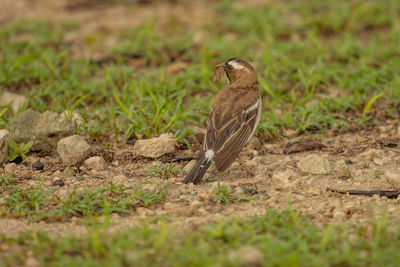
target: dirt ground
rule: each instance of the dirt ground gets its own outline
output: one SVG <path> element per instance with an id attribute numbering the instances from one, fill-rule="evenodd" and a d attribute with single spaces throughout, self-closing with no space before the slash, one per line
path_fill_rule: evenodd
<path id="1" fill-rule="evenodd" d="M 217 173 L 212 166 L 204 178 L 215 177 L 222 186 L 228 186 L 232 194 L 247 194 L 254 200 L 219 204 L 212 201 L 218 182 L 204 182 L 199 185 L 182 184 L 183 174 L 166 178 L 150 176 L 151 172 L 148 168 L 157 164 L 148 160 L 133 160 L 129 151 L 131 146 L 118 147 L 107 153 L 114 155 L 109 160 L 106 171 L 96 171 L 82 168 L 65 169 L 57 155 L 50 155 L 40 159 L 45 165 L 45 171 L 33 171 L 30 164 L 39 158 L 34 155 L 27 159 L 28 166 L 11 164 L 5 165 L 5 169 L 0 169 L 1 174 L 12 171 L 19 179 L 26 178 L 21 186 L 30 187 L 43 183 L 47 187 L 52 189 L 55 196 L 62 198 L 77 187 L 94 188 L 107 185 L 111 181 L 131 189 L 143 181 L 152 182 L 144 186 L 152 190 L 161 187 L 167 187 L 168 194 L 164 204 L 148 208 L 140 208 L 131 215 L 123 217 L 113 214 L 109 231 L 114 231 L 140 224 L 145 221 L 151 223 L 156 218 L 165 217 L 170 222 L 186 227 L 192 227 L 208 222 L 232 218 L 241 218 L 264 214 L 266 208 L 283 209 L 291 205 L 294 210 L 310 215 L 313 221 L 318 225 L 347 222 L 359 225 L 366 225 L 373 219 L 386 214 L 394 218 L 393 222 L 400 222 L 399 200 L 376 196 L 353 196 L 329 192 L 325 189 L 388 190 L 396 189 L 400 185 L 386 177 L 385 172 L 399 169 L 400 150 L 395 147 L 399 139 L 391 135 L 398 130 L 392 125 L 378 128 L 368 134 L 364 131 L 359 134 L 351 133 L 325 138 L 320 142 L 324 147 L 318 150 L 288 154 L 285 148 L 287 143 L 304 138 L 299 137 L 262 145 L 256 137 L 243 153 L 246 164 L 254 169 L 255 177 L 248 176 L 245 170 L 236 162 L 225 173 Z M 4 218 L 0 220 L 0 229 L 12 236 L 29 229 L 50 231 L 54 235 L 71 233 L 79 235 L 86 231 L 82 219 L 76 218 L 60 223 L 30 223 L 26 220 Z M 326 174 L 312 174 L 301 172 L 298 163 L 310 154 L 315 154 L 329 161 L 330 171 Z M 52 187 L 53 180 L 64 179 L 65 187 Z M 193 151 L 178 151 L 177 156 L 194 155 Z M 182 169 L 188 163 L 184 162 L 179 165 Z M 85 179 L 77 180 L 78 173 Z M 248 188 L 256 189 L 250 195 Z"/>
<path id="2" fill-rule="evenodd" d="M 131 188 L 144 181 L 152 181 L 146 185 L 151 190 L 157 187 L 167 187 L 168 193 L 165 203 L 154 208 L 140 208 L 133 214 L 123 217 L 113 214 L 109 231 L 115 231 L 150 221 L 163 216 L 183 227 L 191 227 L 212 221 L 231 218 L 241 218 L 264 214 L 267 208 L 282 209 L 290 205 L 297 211 L 311 216 L 313 221 L 318 225 L 347 222 L 357 224 L 366 224 L 386 211 L 394 218 L 393 222 L 400 222 L 400 200 L 376 196 L 353 196 L 327 192 L 326 188 L 339 189 L 376 190 L 395 189 L 400 186 L 400 182 L 387 179 L 385 172 L 399 169 L 400 153 L 398 146 L 400 138 L 400 131 L 395 121 L 387 121 L 368 129 L 359 129 L 353 132 L 338 135 L 327 132 L 328 137 L 321 138 L 322 146 L 316 146 L 316 150 L 285 154 L 285 147 L 288 143 L 307 138 L 288 133 L 286 138 L 269 142 L 255 138 L 243 152 L 246 163 L 254 168 L 255 176 L 249 177 L 236 161 L 225 173 L 217 173 L 213 168 L 206 174 L 205 179 L 210 176 L 218 178 L 213 182 L 204 182 L 199 185 L 185 185 L 181 183 L 185 174 L 165 178 L 150 175 L 148 168 L 157 163 L 144 159 L 134 159 L 130 152 L 131 145 L 112 144 L 111 151 L 96 150 L 107 160 L 107 169 L 103 171 L 95 171 L 83 168 L 64 169 L 57 154 L 43 156 L 31 155 L 26 161 L 28 165 L 7 164 L 0 169 L 0 174 L 12 172 L 16 178 L 23 179 L 21 187 L 31 187 L 42 183 L 53 190 L 54 195 L 62 198 L 77 187 L 94 188 L 105 185 L 110 181 Z M 90 53 L 94 57 L 101 55 L 107 47 L 113 47 L 115 32 L 129 25 L 136 25 L 149 18 L 166 19 L 172 14 L 192 25 L 213 15 L 200 3 L 194 5 L 176 8 L 165 2 L 152 6 L 144 4 L 140 11 L 134 9 L 128 10 L 118 5 L 105 4 L 101 7 L 90 5 L 88 1 L 50 1 L 46 0 L 24 1 L 2 0 L 0 10 L 0 24 L 23 18 L 71 19 L 82 23 L 80 30 L 69 37 L 76 57 Z M 58 223 L 30 223 L 24 219 L 0 218 L 0 229 L 11 237 L 27 230 L 45 230 L 55 235 L 70 234 L 82 235 L 86 230 L 81 219 L 77 218 Z M 244 201 L 222 204 L 215 203 L 211 199 L 217 187 L 218 180 L 222 186 L 228 186 L 233 194 L 247 193 L 244 186 L 256 188 L 251 201 Z M 329 164 L 328 171 L 324 174 L 313 174 L 302 172 L 297 164 L 309 154 L 315 154 L 328 160 Z M 100 29 L 105 32 L 114 31 L 102 42 L 102 46 L 90 51 L 83 51 L 79 49 L 83 33 Z M 32 170 L 31 164 L 40 158 L 46 168 L 41 172 Z M 52 187 L 53 180 L 62 178 L 66 184 L 62 187 Z M 195 155 L 197 151 L 177 151 L 176 156 Z M 180 162 L 178 167 L 183 168 L 188 162 Z M 85 179 L 77 180 L 78 174 Z"/>

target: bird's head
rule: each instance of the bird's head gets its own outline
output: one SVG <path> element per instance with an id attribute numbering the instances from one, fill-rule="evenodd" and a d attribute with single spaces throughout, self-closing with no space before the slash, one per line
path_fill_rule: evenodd
<path id="1" fill-rule="evenodd" d="M 228 79 L 230 83 L 237 81 L 247 82 L 251 83 L 257 81 L 256 73 L 253 67 L 249 62 L 242 60 L 238 58 L 232 58 L 227 61 L 223 63 L 216 65 L 214 74 L 211 81 L 216 82 L 226 73 Z"/>

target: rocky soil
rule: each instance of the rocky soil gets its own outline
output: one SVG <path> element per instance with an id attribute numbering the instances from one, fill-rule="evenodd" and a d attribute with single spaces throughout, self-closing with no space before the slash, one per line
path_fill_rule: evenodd
<path id="1" fill-rule="evenodd" d="M 191 227 L 212 221 L 231 218 L 241 218 L 264 214 L 267 208 L 280 209 L 290 206 L 295 210 L 310 215 L 315 224 L 342 223 L 366 224 L 373 219 L 388 214 L 394 218 L 396 223 L 400 220 L 399 199 L 376 195 L 370 196 L 358 196 L 342 194 L 327 191 L 327 189 L 380 190 L 393 190 L 400 189 L 400 151 L 398 147 L 399 140 L 395 125 L 389 125 L 370 131 L 363 131 L 324 138 L 319 141 L 307 140 L 300 136 L 289 139 L 267 143 L 254 138 L 242 153 L 246 163 L 254 169 L 255 176 L 249 177 L 244 169 L 236 162 L 225 173 L 218 173 L 212 166 L 200 185 L 182 184 L 184 173 L 161 177 L 148 168 L 160 166 L 154 159 L 138 155 L 135 151 L 135 145 L 112 144 L 112 148 L 106 149 L 99 144 L 91 144 L 92 150 L 83 163 L 71 166 L 64 164 L 62 158 L 55 151 L 42 156 L 38 153 L 30 155 L 22 164 L 6 163 L 0 170 L 1 175 L 10 173 L 19 180 L 18 185 L 26 188 L 35 186 L 41 183 L 59 198 L 65 197 L 76 188 L 95 188 L 106 185 L 110 182 L 132 188 L 140 184 L 153 191 L 165 187 L 169 190 L 164 204 L 143 208 L 139 208 L 130 215 L 122 217 L 116 214 L 112 215 L 110 231 L 114 231 L 144 222 L 155 223 L 161 218 L 177 223 L 182 227 Z M 12 236 L 29 229 L 46 230 L 54 234 L 81 234 L 86 231 L 82 219 L 74 217 L 64 222 L 49 223 L 45 222 L 31 223 L 24 219 L 0 218 L 0 229 Z M 219 182 L 221 186 L 227 186 L 231 195 L 247 195 L 251 201 L 233 201 L 229 203 L 217 203 L 213 200 Z M 196 151 L 188 150 L 177 150 L 159 159 L 180 158 L 195 155 Z M 176 168 L 183 169 L 194 162 L 178 162 Z M 156 153 L 153 140 L 148 147 L 152 153 Z M 143 142 L 140 146 L 141 151 L 146 151 L 146 146 Z"/>

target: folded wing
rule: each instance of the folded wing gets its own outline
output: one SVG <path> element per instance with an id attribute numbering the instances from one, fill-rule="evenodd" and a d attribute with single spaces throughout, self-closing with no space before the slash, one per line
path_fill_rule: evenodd
<path id="1" fill-rule="evenodd" d="M 233 107 L 229 105 L 224 107 L 214 107 L 209 118 L 204 147 L 205 151 L 212 149 L 214 152 L 214 161 L 218 171 L 225 171 L 239 155 L 240 152 L 247 143 L 253 132 L 258 120 L 260 100 L 254 104 L 249 106 L 239 106 Z"/>

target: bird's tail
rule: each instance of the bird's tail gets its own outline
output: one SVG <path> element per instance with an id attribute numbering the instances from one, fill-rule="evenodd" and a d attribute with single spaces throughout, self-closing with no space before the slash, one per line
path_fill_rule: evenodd
<path id="1" fill-rule="evenodd" d="M 194 167 L 192 169 L 185 178 L 183 182 L 183 183 L 187 184 L 190 183 L 197 184 L 200 182 L 208 168 L 209 168 L 212 162 L 212 160 L 207 158 L 203 156 L 201 156 Z"/>

